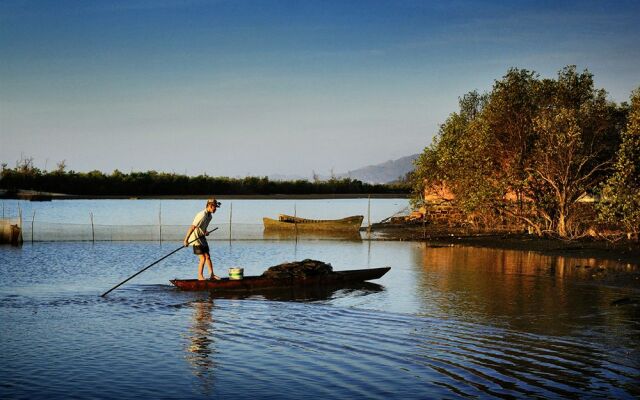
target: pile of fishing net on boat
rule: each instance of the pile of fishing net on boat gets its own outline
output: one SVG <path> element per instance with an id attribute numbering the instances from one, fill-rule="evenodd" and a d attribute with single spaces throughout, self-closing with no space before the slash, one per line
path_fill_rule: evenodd
<path id="1" fill-rule="evenodd" d="M 333 269 L 331 265 L 317 260 L 305 259 L 306 260 L 287 263 L 285 263 L 268 268 L 262 275 L 264 277 L 274 279 L 296 279 L 312 277 L 329 274 L 333 272 Z"/>

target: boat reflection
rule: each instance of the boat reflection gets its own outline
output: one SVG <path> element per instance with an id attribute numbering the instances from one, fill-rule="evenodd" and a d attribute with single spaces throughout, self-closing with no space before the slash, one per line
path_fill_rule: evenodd
<path id="1" fill-rule="evenodd" d="M 324 285 L 297 287 L 263 289 L 253 290 L 249 292 L 232 293 L 234 292 L 221 293 L 211 292 L 210 295 L 213 298 L 236 299 L 260 299 L 276 301 L 321 301 L 330 300 L 338 297 L 347 296 L 352 297 L 365 295 L 383 291 L 384 287 L 378 284 L 370 282 L 361 282 L 361 283 L 330 285 Z"/>
<path id="2" fill-rule="evenodd" d="M 332 286 L 303 287 L 257 291 L 251 293 L 223 294 L 217 294 L 213 292 L 199 292 L 194 294 L 199 297 L 188 303 L 193 309 L 192 321 L 187 334 L 188 341 L 185 347 L 185 358 L 189 364 L 194 375 L 200 381 L 202 394 L 208 397 L 214 392 L 215 384 L 215 372 L 219 365 L 215 362 L 216 353 L 216 334 L 214 314 L 214 299 L 245 299 L 306 302 L 326 301 L 342 297 L 358 297 L 380 292 L 385 290 L 384 286 L 369 282 L 352 284 Z"/>
<path id="3" fill-rule="evenodd" d="M 362 238 L 359 231 L 326 231 L 308 232 L 267 229 L 264 229 L 263 234 L 263 239 L 276 240 L 331 240 L 348 241 L 361 242 Z"/>

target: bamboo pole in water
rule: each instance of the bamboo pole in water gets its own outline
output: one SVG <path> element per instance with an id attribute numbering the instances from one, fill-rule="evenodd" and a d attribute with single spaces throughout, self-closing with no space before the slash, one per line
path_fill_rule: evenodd
<path id="1" fill-rule="evenodd" d="M 23 225 L 22 216 L 22 212 L 19 202 L 18 204 L 18 225 L 20 229 L 19 243 L 22 244 L 23 242 L 23 235 L 22 231 Z"/>
<path id="2" fill-rule="evenodd" d="M 34 225 L 36 212 L 34 209 L 32 217 L 31 230 L 31 243 L 35 242 L 34 241 Z"/>
<path id="3" fill-rule="evenodd" d="M 231 241 L 232 237 L 232 216 L 233 204 L 231 201 L 230 205 L 229 222 L 229 241 Z"/>
<path id="4" fill-rule="evenodd" d="M 159 242 L 162 243 L 162 204 L 160 200 L 159 207 Z"/>
<path id="5" fill-rule="evenodd" d="M 367 232 L 370 239 L 371 227 L 370 211 L 371 209 L 371 195 L 369 195 L 368 198 L 368 225 Z"/>
<path id="6" fill-rule="evenodd" d="M 92 242 L 95 243 L 95 234 L 94 225 L 93 214 L 94 213 L 90 212 L 90 217 L 92 232 Z"/>

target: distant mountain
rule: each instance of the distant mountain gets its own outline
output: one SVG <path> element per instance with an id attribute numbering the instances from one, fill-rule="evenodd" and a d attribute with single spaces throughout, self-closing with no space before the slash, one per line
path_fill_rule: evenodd
<path id="1" fill-rule="evenodd" d="M 343 173 L 334 174 L 334 177 L 339 179 L 344 178 L 356 179 L 366 183 L 375 184 L 387 183 L 392 182 L 404 177 L 406 174 L 414 169 L 413 161 L 420 155 L 415 153 L 414 155 L 408 156 L 395 160 L 390 160 L 380 164 L 372 165 L 367 166 Z M 272 174 L 267 177 L 273 181 L 290 181 L 299 179 L 312 181 L 314 177 L 310 176 L 279 174 Z M 319 174 L 315 177 L 320 180 L 328 180 L 332 176 Z"/>
<path id="2" fill-rule="evenodd" d="M 336 175 L 339 178 L 350 178 L 359 180 L 366 183 L 370 183 L 374 184 L 379 183 L 387 183 L 395 181 L 403 177 L 409 172 L 414 170 L 413 162 L 420 154 L 415 154 L 395 160 L 390 160 L 383 163 L 364 167 L 341 174 Z"/>

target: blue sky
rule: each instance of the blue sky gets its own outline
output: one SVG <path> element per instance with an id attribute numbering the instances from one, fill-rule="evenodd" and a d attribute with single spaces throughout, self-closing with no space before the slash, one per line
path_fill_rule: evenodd
<path id="1" fill-rule="evenodd" d="M 527 68 L 549 78 L 570 63 L 593 72 L 597 86 L 607 89 L 613 102 L 627 101 L 631 90 L 640 84 L 640 2 L 572 1 L 522 1 L 504 2 L 398 0 L 394 1 L 188 1 L 160 0 L 95 1 L 33 1 L 3 0 L 0 4 L 0 160 L 12 166 L 21 156 L 34 157 L 36 166 L 51 169 L 63 158 L 72 170 L 156 170 L 182 173 L 236 176 L 278 174 L 336 173 L 416 153 L 427 145 L 449 113 L 456 110 L 458 97 L 474 89 L 485 91 L 511 67 Z"/>

